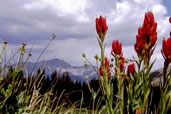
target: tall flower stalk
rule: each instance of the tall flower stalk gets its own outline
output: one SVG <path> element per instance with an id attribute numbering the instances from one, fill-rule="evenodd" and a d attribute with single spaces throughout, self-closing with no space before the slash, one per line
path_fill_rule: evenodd
<path id="1" fill-rule="evenodd" d="M 117 97 L 118 97 L 115 104 L 116 106 L 115 105 L 115 110 L 113 111 L 123 114 L 125 114 L 125 109 L 126 105 L 125 107 L 124 92 L 124 87 L 125 71 L 124 73 L 125 66 L 124 68 L 125 58 L 123 56 L 122 47 L 122 43 L 117 40 L 114 40 L 112 44 L 112 50 L 111 54 L 112 54 L 115 60 L 115 66 L 114 71 L 115 69 L 115 75 L 117 80 L 118 88 Z M 119 112 L 118 110 L 119 108 Z"/>
<path id="2" fill-rule="evenodd" d="M 170 31 L 170 36 L 169 38 L 165 40 L 166 39 L 163 39 L 161 52 L 163 56 L 164 60 L 163 76 L 163 82 L 161 78 L 160 79 L 161 96 L 159 104 L 159 107 L 157 111 L 158 112 L 161 114 L 165 114 L 168 113 L 169 108 L 171 108 L 171 90 L 170 92 L 171 88 L 170 90 L 171 80 L 171 72 L 168 73 L 168 71 L 167 73 L 169 65 L 171 62 L 171 33 Z M 171 18 L 170 16 L 169 21 L 171 24 Z"/>
<path id="3" fill-rule="evenodd" d="M 162 50 L 161 51 L 165 61 L 164 61 L 163 76 L 163 86 L 167 85 L 166 84 L 166 79 L 167 79 L 166 75 L 168 67 L 171 62 L 171 36 L 166 40 L 164 39 L 162 43 Z"/>
<path id="4" fill-rule="evenodd" d="M 151 64 L 150 61 L 151 57 L 154 51 L 157 39 L 157 21 L 156 23 L 152 12 L 149 11 L 145 13 L 144 21 L 143 26 L 138 28 L 138 33 L 136 37 L 136 42 L 134 46 L 134 48 L 138 56 L 138 61 L 136 62 L 138 66 L 138 71 L 136 76 L 135 77 L 135 86 L 137 86 L 133 88 L 138 93 L 133 93 L 138 95 L 135 95 L 135 101 L 137 98 L 137 102 L 135 102 L 135 106 L 137 107 L 137 110 L 142 110 L 142 113 L 149 113 L 149 103 L 151 99 L 149 99 L 150 91 L 151 89 L 149 77 L 150 77 L 150 72 L 153 65 L 155 61 L 154 60 Z M 142 63 L 143 61 L 143 65 L 142 67 Z M 136 97 L 137 96 L 139 97 Z"/>
<path id="5" fill-rule="evenodd" d="M 171 62 L 171 33 L 170 36 L 167 40 L 163 39 L 162 45 L 162 49 L 161 52 L 165 61 L 164 61 L 163 76 L 163 87 L 166 86 L 166 82 L 167 76 L 166 75 L 168 67 Z M 170 16 L 169 21 L 171 24 L 171 18 Z"/>
<path id="6" fill-rule="evenodd" d="M 105 53 L 105 48 L 104 44 L 105 36 L 107 32 L 108 28 L 106 21 L 106 18 L 105 18 L 101 16 L 98 18 L 96 18 L 96 29 L 98 36 L 98 41 L 101 52 L 101 62 L 100 60 L 101 64 L 99 70 L 100 80 L 101 88 L 102 92 L 105 97 L 104 100 L 105 98 L 106 106 L 106 111 L 108 114 L 112 114 L 113 112 L 113 85 L 111 84 L 110 75 L 111 77 L 110 68 L 110 64 L 107 58 L 105 58 L 104 51 Z"/>

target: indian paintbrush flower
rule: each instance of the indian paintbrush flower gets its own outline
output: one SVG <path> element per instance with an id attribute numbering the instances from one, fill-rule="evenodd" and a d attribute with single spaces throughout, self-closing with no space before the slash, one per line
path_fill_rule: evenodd
<path id="1" fill-rule="evenodd" d="M 167 59 L 171 59 L 171 36 L 166 40 L 164 39 L 162 43 L 162 53 L 165 60 Z"/>
<path id="2" fill-rule="evenodd" d="M 119 67 L 121 73 L 122 72 L 124 71 L 124 66 L 125 60 L 123 56 L 122 47 L 122 43 L 117 40 L 114 40 L 112 43 L 112 55 L 114 56 L 115 60 L 115 64 L 117 68 L 115 68 L 115 72 L 117 75 L 118 71 L 117 71 Z"/>
<path id="3" fill-rule="evenodd" d="M 121 55 L 122 57 L 122 42 L 121 44 L 118 40 L 114 40 L 112 43 L 112 51 L 113 51 L 115 55 Z"/>
<path id="4" fill-rule="evenodd" d="M 132 75 L 133 76 L 135 72 L 135 67 L 134 63 L 133 63 L 129 65 L 127 69 L 127 75 L 130 76 Z"/>
<path id="5" fill-rule="evenodd" d="M 166 39 L 168 40 L 163 40 L 162 44 L 162 48 L 161 52 L 165 60 L 164 62 L 163 75 L 163 85 L 164 83 L 163 87 L 165 87 L 167 77 L 166 76 L 167 69 L 169 65 L 171 62 L 171 35 L 170 38 Z"/>
<path id="6" fill-rule="evenodd" d="M 167 70 L 168 67 L 171 62 L 171 33 L 170 31 L 170 36 L 167 40 L 163 39 L 161 52 L 163 56 L 164 60 L 165 59 L 164 63 L 163 74 L 163 85 L 164 83 L 163 87 L 165 87 L 167 78 L 166 74 Z M 171 18 L 170 16 L 169 21 L 171 24 Z"/>
<path id="7" fill-rule="evenodd" d="M 147 61 L 148 62 L 153 52 L 154 48 L 153 48 L 156 43 L 157 39 L 157 24 L 154 19 L 153 13 L 149 11 L 146 13 L 145 14 L 143 26 L 138 28 L 138 33 L 136 37 L 136 42 L 134 46 L 134 48 L 136 52 L 139 57 L 144 57 L 145 61 Z"/>
<path id="8" fill-rule="evenodd" d="M 98 34 L 101 41 L 102 42 L 103 42 L 108 29 L 107 23 L 106 22 L 106 18 L 105 18 L 101 16 L 98 18 L 96 18 L 96 30 Z"/>
<path id="9" fill-rule="evenodd" d="M 107 58 L 108 57 L 105 57 L 104 64 L 105 68 L 104 66 L 104 70 L 101 64 L 99 70 L 99 75 L 102 76 L 104 76 L 106 71 L 108 77 L 109 79 L 111 75 L 110 68 L 110 63 Z"/>

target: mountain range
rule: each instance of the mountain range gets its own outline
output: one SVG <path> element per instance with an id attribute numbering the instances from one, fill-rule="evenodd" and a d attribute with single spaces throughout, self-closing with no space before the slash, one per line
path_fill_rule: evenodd
<path id="1" fill-rule="evenodd" d="M 43 60 L 39 62 L 36 63 L 30 62 L 27 63 L 26 68 L 28 73 L 32 73 L 32 69 L 33 71 L 37 71 L 38 68 L 43 69 L 43 68 L 45 69 L 45 73 L 49 75 L 56 71 L 60 72 L 62 74 L 66 72 L 68 72 L 71 79 L 73 80 L 77 80 L 83 82 L 85 81 L 85 77 L 87 73 L 88 75 L 88 79 L 90 80 L 96 78 L 97 78 L 97 74 L 96 73 L 91 66 L 88 66 L 86 71 L 86 69 L 85 66 L 73 66 L 70 64 L 62 60 L 58 59 L 53 59 L 49 60 Z"/>
<path id="2" fill-rule="evenodd" d="M 85 79 L 86 74 L 88 74 L 88 79 L 91 80 L 95 78 L 97 78 L 97 74 L 96 73 L 91 66 L 88 66 L 86 70 L 85 66 L 72 66 L 72 65 L 68 63 L 63 60 L 57 59 L 52 59 L 50 60 L 43 60 L 39 62 L 35 63 L 31 62 L 27 62 L 26 67 L 28 73 L 30 74 L 32 73 L 32 69 L 36 74 L 38 68 L 43 69 L 43 68 L 45 69 L 45 73 L 49 75 L 47 76 L 51 76 L 52 73 L 56 71 L 59 73 L 59 71 L 62 77 L 63 73 L 68 72 L 70 77 L 74 82 L 75 79 L 75 81 L 77 80 L 83 82 L 87 81 Z M 163 68 L 156 70 L 152 72 L 151 73 L 150 77 L 151 83 L 154 83 L 156 85 L 160 84 L 159 83 L 160 76 L 161 78 L 163 74 L 162 75 Z M 171 69 L 171 66 L 168 68 Z M 14 65 L 16 65 L 15 63 Z"/>

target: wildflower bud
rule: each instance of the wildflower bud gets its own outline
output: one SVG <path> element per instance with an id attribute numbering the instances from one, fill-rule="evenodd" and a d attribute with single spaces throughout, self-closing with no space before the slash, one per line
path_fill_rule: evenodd
<path id="1" fill-rule="evenodd" d="M 85 80 L 88 80 L 88 75 L 86 75 L 85 78 Z"/>
<path id="2" fill-rule="evenodd" d="M 87 67 L 88 65 L 86 61 L 84 61 L 84 66 Z"/>
<path id="3" fill-rule="evenodd" d="M 3 44 L 6 45 L 9 43 L 5 41 L 4 40 Z"/>
<path id="4" fill-rule="evenodd" d="M 22 44 L 25 48 L 26 44 L 26 43 L 22 43 Z"/>
<path id="5" fill-rule="evenodd" d="M 84 53 L 82 53 L 82 57 L 84 57 L 85 59 L 86 55 L 85 53 Z"/>
<path id="6" fill-rule="evenodd" d="M 32 56 L 31 52 L 30 54 L 29 52 L 29 56 Z"/>
<path id="7" fill-rule="evenodd" d="M 99 59 L 99 58 L 97 54 L 93 57 L 97 60 Z"/>
<path id="8" fill-rule="evenodd" d="M 8 42 L 4 41 L 2 47 L 5 48 L 7 46 Z"/>

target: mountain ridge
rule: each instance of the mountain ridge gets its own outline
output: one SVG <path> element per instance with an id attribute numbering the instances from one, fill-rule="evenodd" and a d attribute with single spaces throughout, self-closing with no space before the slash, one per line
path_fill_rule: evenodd
<path id="1" fill-rule="evenodd" d="M 70 64 L 63 60 L 56 58 L 54 59 L 46 60 L 42 60 L 36 63 L 33 62 L 29 62 L 26 64 L 26 68 L 29 73 L 31 73 L 33 68 L 34 68 L 34 71 L 37 71 L 39 68 L 42 69 L 44 68 L 45 69 L 45 73 L 49 75 L 56 71 L 58 72 L 60 70 L 61 72 L 61 76 L 64 72 L 68 72 L 71 79 L 73 80 L 77 80 L 83 82 L 85 81 L 85 77 L 88 72 L 88 75 L 90 80 L 94 78 L 97 78 L 97 75 L 95 71 L 89 66 L 87 68 L 87 72 L 86 69 L 84 66 L 74 66 Z M 36 67 L 34 67 L 35 65 L 36 64 Z"/>

